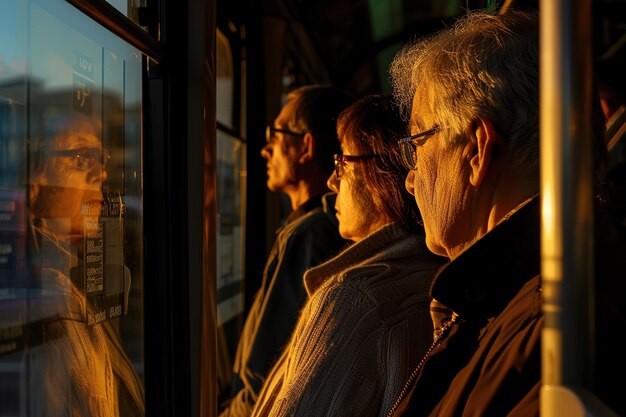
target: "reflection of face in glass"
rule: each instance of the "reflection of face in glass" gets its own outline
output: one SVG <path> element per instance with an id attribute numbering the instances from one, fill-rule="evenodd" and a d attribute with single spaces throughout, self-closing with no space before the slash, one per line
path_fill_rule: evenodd
<path id="1" fill-rule="evenodd" d="M 108 155 L 102 148 L 102 144 L 99 138 L 100 133 L 95 124 L 88 121 L 81 121 L 62 127 L 63 131 L 55 136 L 43 147 L 39 149 L 38 164 L 34 164 L 31 180 L 31 194 L 30 199 L 33 218 L 45 220 L 46 227 L 60 239 L 82 236 L 84 218 L 98 217 L 103 200 L 102 183 L 107 177 L 105 166 Z"/>

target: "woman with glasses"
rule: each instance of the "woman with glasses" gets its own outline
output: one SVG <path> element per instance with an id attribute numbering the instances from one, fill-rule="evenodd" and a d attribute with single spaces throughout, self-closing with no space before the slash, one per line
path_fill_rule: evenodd
<path id="1" fill-rule="evenodd" d="M 21 329 L 27 336 L 27 345 L 18 354 L 27 373 L 22 373 L 22 395 L 29 398 L 32 415 L 110 417 L 144 416 L 143 385 L 123 347 L 114 326 L 109 319 L 113 318 L 112 309 L 122 312 L 127 306 L 124 296 L 130 289 L 130 272 L 127 267 L 107 258 L 114 243 L 113 239 L 107 240 L 104 223 L 101 217 L 105 201 L 103 186 L 108 177 L 106 170 L 108 154 L 102 143 L 103 126 L 98 117 L 75 112 L 60 105 L 48 113 L 42 111 L 42 123 L 29 147 L 28 194 L 29 220 L 28 247 L 30 262 L 26 279 L 15 284 L 24 286 L 19 296 L 22 302 L 28 304 L 28 319 Z M 0 328 L 12 324 L 13 317 L 2 317 Z"/>
<path id="2" fill-rule="evenodd" d="M 337 193 L 336 206 L 340 234 L 354 243 L 332 259 L 308 271 L 303 275 L 308 297 L 291 338 L 268 377 L 253 411 L 253 416 L 377 416 L 386 409 L 401 391 L 415 362 L 428 348 L 432 340 L 432 325 L 429 312 L 429 286 L 435 272 L 445 259 L 434 255 L 426 249 L 419 213 L 404 187 L 404 180 L 407 174 L 397 142 L 406 135 L 406 127 L 389 95 L 372 95 L 358 100 L 339 116 L 337 128 L 343 154 L 335 155 L 335 170 L 328 180 L 328 186 Z"/>

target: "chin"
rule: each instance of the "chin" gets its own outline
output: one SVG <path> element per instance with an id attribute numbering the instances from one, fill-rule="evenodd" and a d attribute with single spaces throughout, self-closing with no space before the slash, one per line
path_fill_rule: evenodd
<path id="1" fill-rule="evenodd" d="M 447 257 L 449 256 L 447 250 L 441 245 L 436 242 L 434 242 L 430 239 L 428 237 L 429 233 L 426 233 L 426 244 L 429 250 L 434 254 L 441 256 Z"/>
<path id="2" fill-rule="evenodd" d="M 267 188 L 271 191 L 274 192 L 278 191 L 277 187 L 275 187 L 273 183 L 268 180 L 266 184 Z"/>
<path id="3" fill-rule="evenodd" d="M 342 238 L 346 240 L 349 240 L 353 241 L 352 236 L 352 234 L 348 231 L 344 229 L 341 228 L 341 222 L 339 228 L 339 233 Z"/>

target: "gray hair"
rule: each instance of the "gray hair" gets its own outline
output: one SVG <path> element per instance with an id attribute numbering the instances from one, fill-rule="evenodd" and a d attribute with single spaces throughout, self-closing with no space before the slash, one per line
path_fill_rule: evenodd
<path id="1" fill-rule="evenodd" d="M 515 149 L 516 165 L 538 180 L 539 172 L 539 104 L 538 17 L 536 12 L 508 10 L 506 14 L 497 15 L 483 11 L 470 12 L 458 20 L 451 28 L 405 46 L 395 57 L 390 68 L 395 98 L 405 117 L 421 109 L 412 109 L 413 98 L 417 91 L 426 99 L 427 110 L 435 117 L 435 122 L 445 129 L 450 138 L 460 138 L 469 124 L 479 116 L 489 119 L 503 135 L 511 148 Z M 433 126 L 421 126 L 425 129 Z"/>

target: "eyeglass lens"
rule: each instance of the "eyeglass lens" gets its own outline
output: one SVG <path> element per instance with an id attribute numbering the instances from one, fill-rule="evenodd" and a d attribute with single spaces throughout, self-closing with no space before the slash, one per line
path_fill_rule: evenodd
<path id="1" fill-rule="evenodd" d="M 402 156 L 403 162 L 408 169 L 412 169 L 415 168 L 417 161 L 416 144 L 410 141 L 400 143 L 401 154 Z"/>
<path id="2" fill-rule="evenodd" d="M 417 162 L 417 147 L 422 145 L 436 133 L 440 131 L 440 127 L 436 125 L 436 126 L 430 129 L 402 139 L 398 142 L 401 150 L 402 160 L 406 168 L 411 169 L 415 169 Z M 414 142 L 419 139 L 418 143 Z"/>
<path id="3" fill-rule="evenodd" d="M 267 125 L 265 134 L 266 142 L 268 142 L 268 144 L 271 140 L 273 136 L 272 126 L 268 126 Z"/>
<path id="4" fill-rule="evenodd" d="M 343 174 L 344 168 L 344 162 L 336 158 L 334 162 L 335 162 L 334 169 L 335 167 L 335 174 L 338 180 L 339 179 L 340 179 Z"/>
<path id="5" fill-rule="evenodd" d="M 80 149 L 58 150 L 52 152 L 53 156 L 69 157 L 72 158 L 72 162 L 77 169 L 87 171 L 92 169 L 97 166 L 104 167 L 111 156 L 107 152 L 97 148 L 78 148 Z"/>

